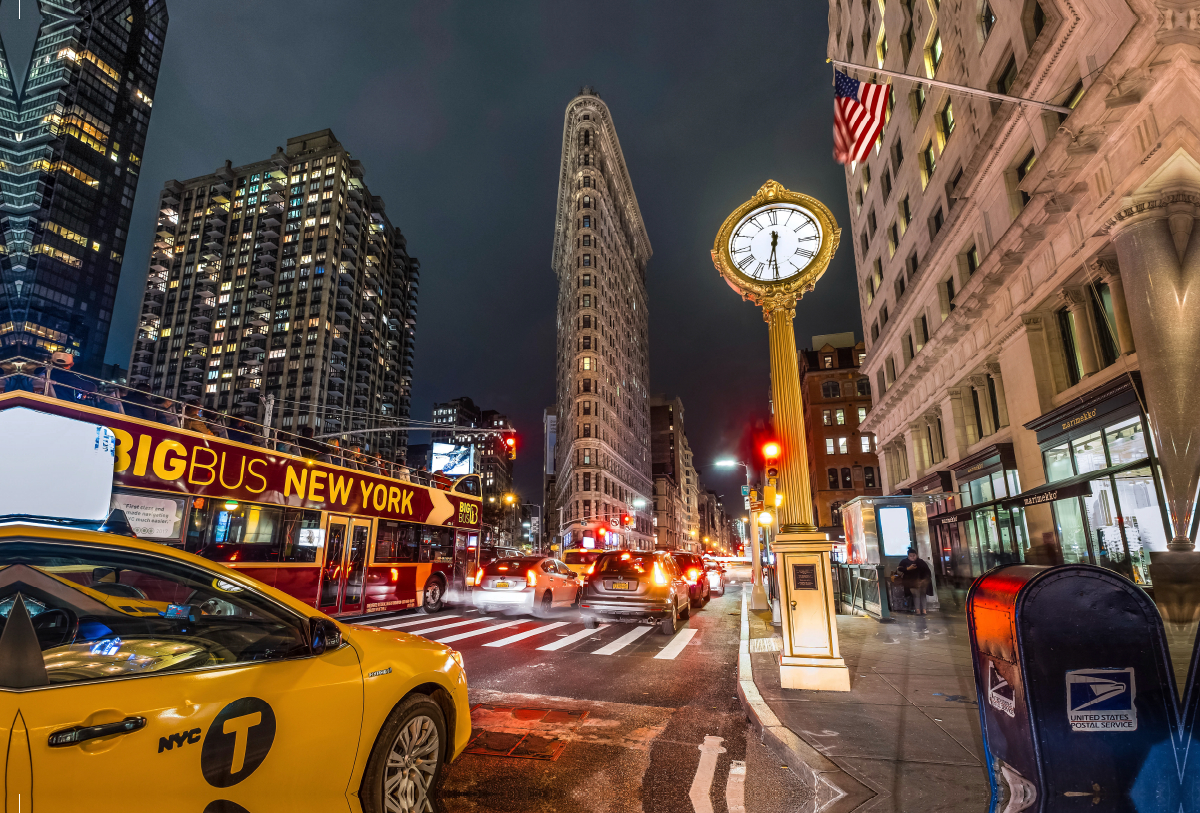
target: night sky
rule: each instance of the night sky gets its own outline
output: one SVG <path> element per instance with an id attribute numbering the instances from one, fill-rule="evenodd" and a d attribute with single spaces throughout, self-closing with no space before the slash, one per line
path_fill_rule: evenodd
<path id="1" fill-rule="evenodd" d="M 718 456 L 745 448 L 748 425 L 766 415 L 769 380 L 766 328 L 760 310 L 737 298 L 713 269 L 709 253 L 720 222 L 769 178 L 825 201 L 843 227 L 849 224 L 843 171 L 831 158 L 832 72 L 825 62 L 828 5 L 816 0 L 772 2 L 463 2 L 421 3 L 396 0 L 168 0 L 171 17 L 107 358 L 124 366 L 128 360 L 155 222 L 157 197 L 162 183 L 266 158 L 289 137 L 328 128 L 365 167 L 365 179 L 422 263 L 412 418 L 429 419 L 433 403 L 462 395 L 509 415 L 521 438 L 516 480 L 526 500 L 541 502 L 541 413 L 554 399 L 556 282 L 550 267 L 564 109 L 583 84 L 592 84 L 610 107 L 654 252 L 648 266 L 651 391 L 682 397 L 690 442 L 705 483 L 734 502 L 743 474 L 703 468 Z M 819 288 L 797 308 L 796 331 L 801 348 L 816 334 L 861 330 L 848 232 Z M 7 0 L 2 17 L 14 16 L 16 2 Z"/>

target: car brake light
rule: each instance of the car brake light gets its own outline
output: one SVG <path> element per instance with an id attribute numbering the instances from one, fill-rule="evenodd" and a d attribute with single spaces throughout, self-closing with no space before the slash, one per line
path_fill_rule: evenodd
<path id="1" fill-rule="evenodd" d="M 699 570 L 695 568 L 691 568 L 687 571 L 686 580 L 689 584 L 696 584 L 698 579 L 699 574 Z"/>
<path id="2" fill-rule="evenodd" d="M 653 579 L 656 586 L 666 586 L 668 583 L 666 575 L 658 563 L 655 563 L 653 570 Z"/>
<path id="3" fill-rule="evenodd" d="M 631 554 L 627 552 L 621 554 L 621 560 L 627 560 L 631 559 Z"/>
<path id="4" fill-rule="evenodd" d="M 588 566 L 586 573 L 588 575 L 594 574 L 595 570 L 595 563 L 593 563 Z"/>
<path id="5" fill-rule="evenodd" d="M 537 578 L 534 569 L 529 569 L 526 574 L 527 584 L 530 586 L 536 586 L 537 582 Z"/>
<path id="6" fill-rule="evenodd" d="M 476 573 L 473 580 L 468 577 L 468 586 L 471 586 L 481 584 L 483 579 L 484 573 L 483 569 L 479 568 Z"/>

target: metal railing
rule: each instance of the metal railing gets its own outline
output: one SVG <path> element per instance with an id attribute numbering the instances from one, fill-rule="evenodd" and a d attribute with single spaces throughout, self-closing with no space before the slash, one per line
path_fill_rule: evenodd
<path id="1" fill-rule="evenodd" d="M 24 391 L 75 404 L 259 447 L 267 450 L 315 460 L 417 484 L 449 490 L 452 480 L 446 476 L 435 477 L 434 473 L 418 470 L 315 438 L 272 427 L 268 428 L 247 419 L 226 414 L 48 364 L 22 359 L 5 361 L 0 367 L 0 393 Z"/>

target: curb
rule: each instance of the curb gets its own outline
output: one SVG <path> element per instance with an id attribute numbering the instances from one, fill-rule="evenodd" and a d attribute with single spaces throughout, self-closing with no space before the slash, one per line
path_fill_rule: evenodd
<path id="1" fill-rule="evenodd" d="M 772 750 L 803 782 L 814 790 L 814 802 L 812 810 L 816 813 L 849 813 L 858 810 L 877 796 L 875 792 L 850 775 L 798 736 L 780 721 L 762 697 L 754 681 L 749 649 L 748 593 L 743 591 L 741 611 L 737 690 L 739 699 L 751 724 L 759 734 L 761 742 Z"/>

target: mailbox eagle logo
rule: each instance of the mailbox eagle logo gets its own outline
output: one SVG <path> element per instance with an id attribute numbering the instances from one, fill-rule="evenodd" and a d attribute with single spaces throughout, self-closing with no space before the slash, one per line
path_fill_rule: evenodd
<path id="1" fill-rule="evenodd" d="M 987 700 L 989 705 L 1010 717 L 1015 717 L 1015 695 L 1013 687 L 999 672 L 994 661 L 989 661 L 987 688 Z"/>

